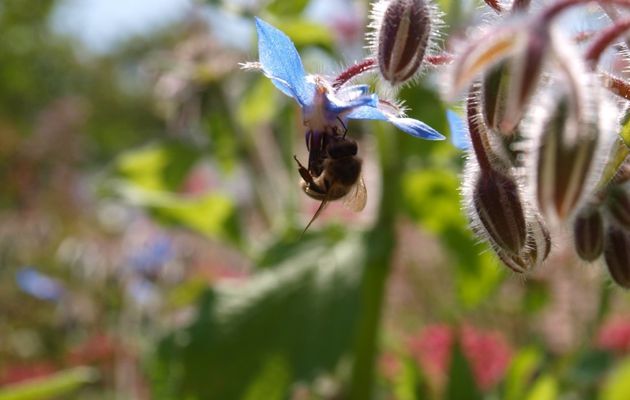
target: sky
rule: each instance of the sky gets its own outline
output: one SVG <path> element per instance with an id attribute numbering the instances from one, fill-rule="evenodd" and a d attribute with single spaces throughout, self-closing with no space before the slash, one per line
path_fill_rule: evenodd
<path id="1" fill-rule="evenodd" d="M 91 50 L 97 53 L 106 53 L 121 41 L 132 36 L 147 34 L 170 23 L 175 22 L 192 9 L 194 0 L 62 0 L 53 15 L 51 22 L 55 31 L 76 36 Z"/>

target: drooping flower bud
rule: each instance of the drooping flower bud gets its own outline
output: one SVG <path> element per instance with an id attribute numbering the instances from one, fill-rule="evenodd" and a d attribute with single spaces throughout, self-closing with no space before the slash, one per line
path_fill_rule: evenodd
<path id="1" fill-rule="evenodd" d="M 550 46 L 550 38 L 548 27 L 528 21 L 513 21 L 509 24 L 498 27 L 475 40 L 457 56 L 451 74 L 451 95 L 457 93 L 479 75 L 484 73 L 484 105 L 488 127 L 507 136 L 512 136 L 526 110 L 528 102 L 538 86 L 539 80 Z"/>
<path id="2" fill-rule="evenodd" d="M 606 205 L 610 213 L 618 223 L 622 225 L 625 229 L 630 229 L 630 193 L 624 187 L 617 185 L 612 185 L 608 193 Z"/>
<path id="3" fill-rule="evenodd" d="M 529 231 L 530 239 L 528 242 L 531 249 L 535 245 L 537 263 L 541 264 L 547 258 L 551 250 L 551 245 L 552 245 L 550 233 L 542 218 L 539 214 L 536 214 L 534 220 L 529 222 Z"/>
<path id="4" fill-rule="evenodd" d="M 481 222 L 494 244 L 502 250 L 512 255 L 518 255 L 525 245 L 527 238 L 527 228 L 518 186 L 514 179 L 501 173 L 492 170 L 488 170 L 480 173 L 473 191 L 473 204 Z"/>
<path id="5" fill-rule="evenodd" d="M 504 265 L 518 273 L 525 273 L 540 265 L 546 259 L 550 252 L 551 248 L 551 241 L 550 234 L 539 215 L 537 215 L 528 221 L 528 231 L 527 244 L 519 254 L 511 254 L 495 247 L 494 249 L 497 255 Z"/>
<path id="6" fill-rule="evenodd" d="M 602 254 L 604 245 L 604 225 L 603 218 L 600 211 L 595 206 L 585 206 L 577 215 L 573 225 L 574 241 L 574 245 L 577 253 L 580 258 L 585 261 L 591 262 L 595 260 Z"/>
<path id="7" fill-rule="evenodd" d="M 499 123 L 505 111 L 505 107 L 509 93 L 509 89 L 507 84 L 509 77 L 509 63 L 503 61 L 485 73 L 482 86 L 483 108 L 484 119 L 488 127 L 497 130 Z"/>
<path id="8" fill-rule="evenodd" d="M 372 14 L 374 21 L 372 25 L 375 29 L 373 46 L 375 51 L 379 69 L 383 78 L 393 86 L 399 85 L 413 78 L 420 69 L 426 52 L 429 47 L 432 27 L 431 11 L 429 6 L 425 0 L 390 0 L 377 3 Z"/>
<path id="9" fill-rule="evenodd" d="M 541 212 L 547 217 L 555 221 L 565 221 L 575 209 L 581 199 L 591 191 L 589 179 L 593 170 L 593 162 L 597 146 L 598 134 L 597 119 L 593 110 L 586 106 L 586 99 L 572 97 L 567 92 L 558 98 L 554 104 L 550 104 L 549 114 L 544 118 L 539 135 L 540 140 L 536 168 L 536 182 L 537 198 Z"/>
<path id="10" fill-rule="evenodd" d="M 605 260 L 612 279 L 619 285 L 630 290 L 630 232 L 612 224 L 606 234 L 604 252 Z"/>

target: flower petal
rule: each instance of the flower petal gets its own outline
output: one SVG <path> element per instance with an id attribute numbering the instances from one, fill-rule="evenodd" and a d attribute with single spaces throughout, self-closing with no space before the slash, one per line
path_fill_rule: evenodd
<path id="1" fill-rule="evenodd" d="M 312 101 L 314 86 L 306 80 L 306 74 L 299 55 L 292 41 L 281 31 L 256 17 L 256 26 L 258 34 L 258 46 L 260 63 L 263 71 L 272 81 L 277 88 L 287 95 L 294 98 L 303 106 L 308 104 Z"/>
<path id="2" fill-rule="evenodd" d="M 446 113 L 448 123 L 451 134 L 451 141 L 453 145 L 462 150 L 468 149 L 471 145 L 469 136 L 469 132 L 465 122 L 458 114 L 451 110 L 447 110 Z"/>
<path id="3" fill-rule="evenodd" d="M 341 88 L 334 94 L 339 98 L 346 101 L 358 98 L 359 97 L 364 96 L 368 94 L 370 89 L 369 85 L 363 84 L 359 85 L 346 86 Z"/>
<path id="4" fill-rule="evenodd" d="M 445 137 L 426 124 L 418 120 L 404 117 L 397 117 L 391 114 L 385 113 L 377 108 L 368 106 L 363 106 L 354 109 L 346 118 L 351 119 L 384 120 L 391 123 L 404 132 L 415 137 L 430 140 L 443 140 Z"/>
<path id="5" fill-rule="evenodd" d="M 326 107 L 327 112 L 333 115 L 345 114 L 359 108 L 366 107 L 375 108 L 378 103 L 378 96 L 374 94 L 367 95 L 356 97 L 347 101 L 342 101 L 339 99 L 332 97 L 327 97 L 328 101 Z"/>
<path id="6" fill-rule="evenodd" d="M 467 86 L 479 74 L 500 60 L 504 58 L 518 46 L 523 41 L 519 41 L 518 30 L 513 26 L 508 26 L 501 29 L 497 29 L 474 41 L 463 51 L 454 63 L 455 67 L 452 74 L 453 78 L 451 92 L 451 96 L 453 96 Z"/>
<path id="7" fill-rule="evenodd" d="M 428 140 L 442 140 L 446 138 L 434 129 L 425 123 L 416 119 L 408 118 L 391 117 L 387 120 L 404 132 L 409 134 L 412 136 Z"/>

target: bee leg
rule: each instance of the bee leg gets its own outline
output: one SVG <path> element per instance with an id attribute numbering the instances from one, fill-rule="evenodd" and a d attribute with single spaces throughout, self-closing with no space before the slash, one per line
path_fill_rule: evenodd
<path id="1" fill-rule="evenodd" d="M 297 162 L 298 166 L 298 171 L 304 181 L 309 185 L 315 185 L 315 183 L 312 176 L 308 170 L 302 165 L 295 155 L 294 155 L 293 159 Z"/>
<path id="2" fill-rule="evenodd" d="M 342 139 L 345 139 L 346 135 L 348 130 L 342 119 L 338 116 L 337 115 L 337 120 L 339 121 L 342 126 L 344 130 L 342 137 Z"/>

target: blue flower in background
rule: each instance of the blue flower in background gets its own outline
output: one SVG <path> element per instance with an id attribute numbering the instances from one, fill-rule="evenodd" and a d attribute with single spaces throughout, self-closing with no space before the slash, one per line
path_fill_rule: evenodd
<path id="1" fill-rule="evenodd" d="M 451 134 L 451 142 L 458 148 L 462 150 L 466 150 L 471 147 L 470 140 L 469 131 L 465 121 L 458 114 L 451 110 L 447 110 L 446 114 L 449 127 Z"/>
<path id="2" fill-rule="evenodd" d="M 443 136 L 428 125 L 418 120 L 405 117 L 401 109 L 393 102 L 381 100 L 376 94 L 370 93 L 368 85 L 336 85 L 322 76 L 306 74 L 300 57 L 293 43 L 283 32 L 256 17 L 256 25 L 258 36 L 259 62 L 245 63 L 244 68 L 261 70 L 280 91 L 296 100 L 302 109 L 304 125 L 306 129 L 307 146 L 311 149 L 322 140 L 325 133 L 335 133 L 343 128 L 346 121 L 352 119 L 377 120 L 388 121 L 404 132 L 418 138 L 433 140 L 443 140 Z"/>
<path id="3" fill-rule="evenodd" d="M 16 281 L 20 289 L 26 293 L 34 297 L 42 300 L 55 301 L 60 299 L 64 293 L 64 289 L 58 281 L 47 276 L 39 272 L 33 267 L 22 267 L 16 274 Z"/>
<path id="4" fill-rule="evenodd" d="M 138 273 L 146 275 L 154 275 L 159 273 L 165 264 L 172 260 L 175 255 L 171 239 L 167 236 L 162 235 L 158 235 L 150 238 L 144 246 L 139 246 L 130 254 L 129 259 L 131 265 Z"/>

